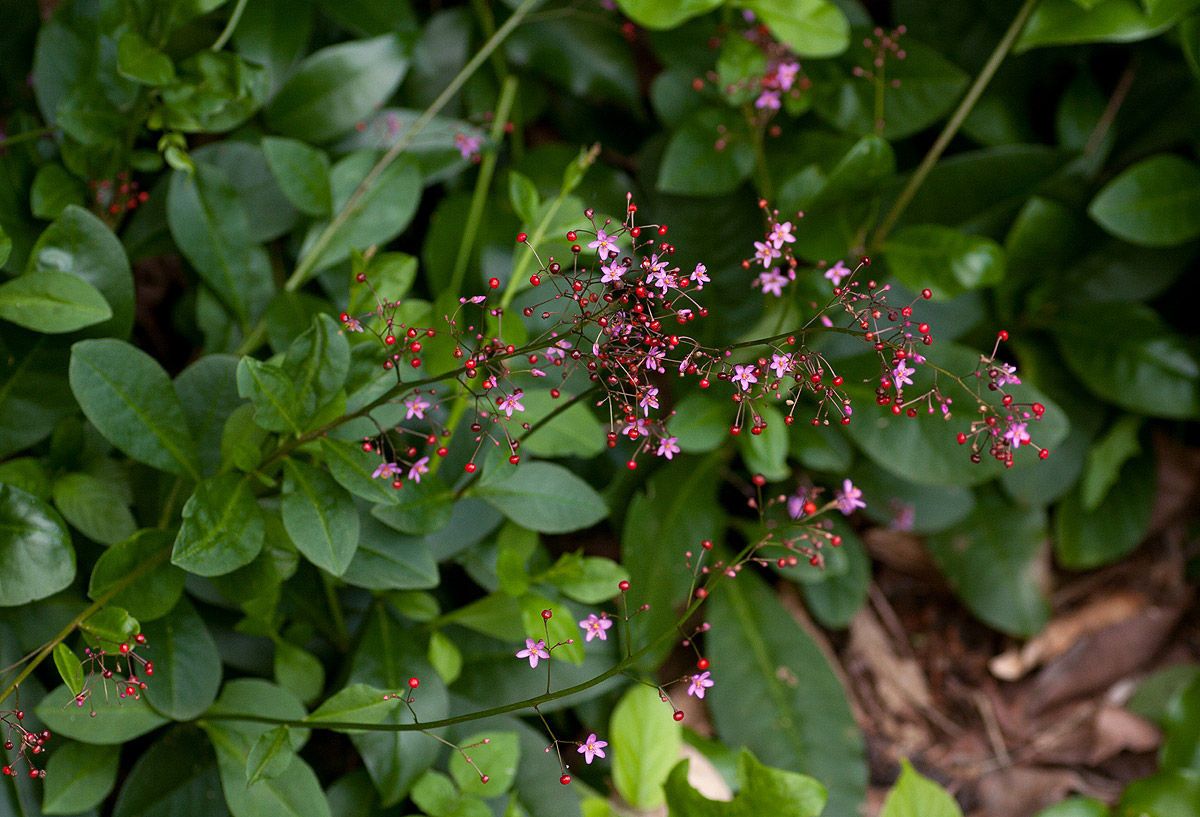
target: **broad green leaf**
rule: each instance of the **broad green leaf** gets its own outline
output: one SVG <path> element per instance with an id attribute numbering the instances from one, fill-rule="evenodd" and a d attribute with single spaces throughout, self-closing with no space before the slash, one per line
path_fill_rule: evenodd
<path id="1" fill-rule="evenodd" d="M 1156 36 L 1172 26 L 1178 19 L 1196 6 L 1195 0 L 1165 0 L 1152 5 L 1134 0 L 1099 0 L 1086 10 L 1073 0 L 1044 0 L 1035 9 L 1016 44 L 1018 52 L 1038 47 L 1098 42 L 1132 42 Z"/>
<path id="2" fill-rule="evenodd" d="M 564 554 L 552 568 L 536 579 L 554 585 L 567 597 L 585 604 L 599 604 L 614 598 L 619 594 L 619 582 L 629 579 L 629 574 L 622 566 L 608 558 L 583 556 L 582 551 Z"/>
<path id="3" fill-rule="evenodd" d="M 175 541 L 171 562 L 189 572 L 203 576 L 223 575 L 251 562 L 262 548 L 265 532 L 264 518 L 252 492 L 250 478 L 231 474 L 225 474 L 200 482 L 183 508 L 181 527 Z"/>
<path id="4" fill-rule="evenodd" d="M 75 554 L 65 523 L 53 509 L 32 495 L 16 487 L 0 484 L 0 563 L 5 566 L 0 572 L 0 607 L 18 606 L 50 596 L 68 586 L 74 578 L 76 569 Z"/>
<path id="5" fill-rule="evenodd" d="M 787 462 L 790 435 L 782 413 L 772 405 L 763 402 L 752 411 L 752 425 L 761 417 L 766 426 L 758 435 L 749 430 L 738 438 L 738 446 L 747 469 L 753 473 L 762 475 L 771 481 L 785 480 L 790 474 Z"/>
<path id="6" fill-rule="evenodd" d="M 902 767 L 900 777 L 886 799 L 879 817 L 962 817 L 962 812 L 953 797 L 935 782 L 917 773 L 907 760 L 902 760 Z"/>
<path id="7" fill-rule="evenodd" d="M 776 38 L 801 57 L 830 57 L 845 51 L 850 41 L 850 26 L 846 16 L 838 6 L 829 0 L 744 0 L 743 7 L 755 13 Z"/>
<path id="8" fill-rule="evenodd" d="M 175 78 L 174 66 L 168 57 L 149 43 L 140 35 L 131 31 L 122 35 L 117 45 L 117 69 L 121 76 L 144 85 L 159 86 L 170 84 Z"/>
<path id="9" fill-rule="evenodd" d="M 518 466 L 508 475 L 476 488 L 472 493 L 495 507 L 516 523 L 535 531 L 550 533 L 564 533 L 589 527 L 607 516 L 608 510 L 599 494 L 585 482 L 560 465 L 542 462 L 533 462 Z"/>
<path id="10" fill-rule="evenodd" d="M 1126 788 L 1116 806 L 1115 813 L 1121 817 L 1128 815 L 1160 817 L 1195 817 L 1195 803 L 1200 802 L 1200 772 L 1191 769 L 1162 771 L 1152 776 L 1135 781 Z"/>
<path id="11" fill-rule="evenodd" d="M 81 661 L 75 653 L 65 644 L 60 642 L 53 651 L 53 658 L 60 677 L 73 695 L 79 695 L 84 685 L 84 674 Z"/>
<path id="12" fill-rule="evenodd" d="M 745 746 L 766 764 L 788 769 L 804 769 L 829 789 L 829 814 L 852 814 L 866 794 L 866 770 L 862 740 L 846 701 L 844 690 L 815 643 L 797 626 L 790 626 L 790 617 L 769 588 L 753 574 L 742 572 L 736 580 L 726 581 L 712 591 L 708 616 L 714 625 L 707 639 L 715 684 L 706 697 L 719 734 L 726 743 Z"/>
<path id="13" fill-rule="evenodd" d="M 204 622 L 189 602 L 183 600 L 166 616 L 145 624 L 143 631 L 155 664 L 155 672 L 144 694 L 155 710 L 177 721 L 191 720 L 202 714 L 216 699 L 222 675 L 221 660 L 217 647 Z"/>
<path id="14" fill-rule="evenodd" d="M 848 526 L 842 525 L 834 529 L 842 538 L 842 544 L 836 551 L 846 559 L 846 569 L 836 575 L 826 569 L 823 573 L 825 580 L 816 582 L 801 582 L 806 604 L 818 621 L 827 628 L 840 629 L 848 627 L 853 618 L 866 602 L 871 578 L 871 561 L 864 544 Z M 802 560 L 798 568 L 788 568 L 789 571 L 808 569 Z"/>
<path id="15" fill-rule="evenodd" d="M 13 243 L 11 238 L 0 225 L 0 268 L 7 261 L 10 256 L 13 247 Z"/>
<path id="16" fill-rule="evenodd" d="M 1126 170 L 1106 185 L 1094 198 L 1088 208 L 1089 215 L 1109 233 L 1137 245 L 1152 247 L 1172 246 L 1186 242 L 1200 236 L 1200 165 L 1171 154 L 1162 154 L 1144 160 Z"/>
<path id="17" fill-rule="evenodd" d="M 55 505 L 69 523 L 88 537 L 103 544 L 111 545 L 128 537 L 136 530 L 136 523 L 119 489 L 99 477 L 83 473 L 68 473 L 57 479 L 54 484 L 53 493 Z"/>
<path id="18" fill-rule="evenodd" d="M 306 722 L 321 725 L 325 728 L 355 734 L 364 731 L 330 724 L 379 724 L 391 721 L 395 709 L 405 707 L 401 700 L 388 698 L 390 692 L 362 683 L 356 683 L 344 688 L 330 697 L 306 718 Z M 408 694 L 406 685 L 402 694 Z"/>
<path id="19" fill-rule="evenodd" d="M 657 189 L 663 193 L 698 196 L 717 196 L 731 193 L 750 177 L 755 163 L 751 139 L 744 126 L 730 111 L 705 107 L 695 112 L 672 135 L 664 154 L 657 181 Z"/>
<path id="20" fill-rule="evenodd" d="M 814 778 L 762 764 L 744 747 L 737 760 L 738 794 L 729 802 L 708 800 L 691 787 L 687 779 L 688 761 L 680 762 L 672 769 L 665 788 L 671 814 L 687 815 L 691 817 L 757 817 L 768 814 L 778 817 L 816 817 L 822 813 L 828 797 L 824 786 Z M 857 813 L 852 803 L 845 812 L 827 812 L 830 816 Z"/>
<path id="21" fill-rule="evenodd" d="M 170 549 L 173 541 L 167 532 L 147 528 L 105 550 L 94 566 L 89 581 L 88 596 L 94 600 L 104 597 L 111 603 L 125 608 L 141 622 L 148 622 L 166 615 L 177 603 L 183 591 L 185 573 L 164 558 L 164 552 Z M 131 582 L 124 584 L 135 570 L 139 575 Z M 125 586 L 114 594 L 109 595 L 119 584 Z"/>
<path id="22" fill-rule="evenodd" d="M 291 232 L 297 225 L 300 215 L 288 199 L 271 169 L 265 151 L 257 144 L 231 139 L 206 144 L 191 153 L 192 158 L 199 163 L 220 170 L 233 187 L 242 208 L 248 214 L 248 232 L 251 242 L 269 242 Z M 305 320 L 302 328 L 306 328 L 309 322 Z"/>
<path id="23" fill-rule="evenodd" d="M 676 405 L 676 416 L 669 422 L 669 433 L 677 437 L 677 443 L 684 454 L 706 453 L 719 447 L 728 439 L 733 417 L 732 405 L 726 401 L 708 399 L 704 394 L 693 394 L 686 397 Z"/>
<path id="24" fill-rule="evenodd" d="M 320 696 L 325 684 L 325 675 L 324 668 L 320 661 L 309 652 L 283 639 L 277 639 L 275 645 L 273 666 L 276 683 L 288 690 L 303 702 L 311 702 Z"/>
<path id="25" fill-rule="evenodd" d="M 23 327 L 50 334 L 58 334 L 70 332 L 109 320 L 114 313 L 100 291 L 80 276 L 48 270 L 22 276 L 0 285 L 0 317 Z"/>
<path id="26" fill-rule="evenodd" d="M 1094 509 L 1088 510 L 1083 503 L 1081 485 L 1070 492 L 1058 505 L 1055 518 L 1055 554 L 1060 564 L 1071 569 L 1089 569 L 1110 563 L 1130 553 L 1140 544 L 1150 525 L 1156 494 L 1154 456 L 1147 454 L 1130 461 L 1120 471 L 1117 483 Z"/>
<path id="27" fill-rule="evenodd" d="M 721 0 L 618 0 L 617 4 L 622 12 L 639 25 L 652 29 L 671 29 L 692 18 L 706 13 L 721 5 Z"/>
<path id="28" fill-rule="evenodd" d="M 254 409 L 254 421 L 259 427 L 269 431 L 288 432 L 298 435 L 304 430 L 306 415 L 297 393 L 297 386 L 281 366 L 257 360 L 250 357 L 245 357 L 238 363 L 237 374 L 238 394 L 252 402 Z"/>
<path id="29" fill-rule="evenodd" d="M 951 299 L 967 291 L 997 284 L 1003 279 L 1005 271 L 1005 251 L 991 239 L 969 235 L 950 228 L 934 225 L 903 227 L 890 237 L 882 251 L 890 272 L 909 288 L 918 291 L 928 286 L 939 299 Z"/>
<path id="30" fill-rule="evenodd" d="M 114 817 L 165 817 L 191 814 L 198 804 L 203 806 L 203 817 L 228 817 L 212 747 L 201 731 L 191 726 L 175 727 L 140 755 L 121 787 L 113 810 Z"/>
<path id="31" fill-rule="evenodd" d="M 157 362 L 146 353 L 123 341 L 106 339 L 81 341 L 73 345 L 69 369 L 69 379 L 72 391 L 88 420 L 115 446 L 134 459 L 165 471 L 194 478 L 198 477 L 198 460 L 195 445 L 187 426 L 182 406 L 167 374 Z"/>
<path id="32" fill-rule="evenodd" d="M 167 723 L 166 719 L 151 709 L 143 696 L 139 698 L 118 698 L 114 689 L 110 688 L 107 695 L 97 688 L 82 706 L 76 706 L 73 695 L 67 687 L 60 686 L 48 692 L 36 709 L 37 717 L 57 736 L 95 745 L 117 746 L 147 733 Z"/>
<path id="33" fill-rule="evenodd" d="M 49 473 L 42 461 L 31 457 L 18 457 L 0 463 L 0 483 L 4 483 L 20 489 L 44 501 L 50 499 L 51 493 L 51 482 Z"/>
<path id="34" fill-rule="evenodd" d="M 452 639 L 440 631 L 431 632 L 427 657 L 429 662 L 446 684 L 451 684 L 459 678 L 462 672 L 463 658 L 462 653 Z"/>
<path id="35" fill-rule="evenodd" d="M 529 178 L 515 170 L 509 170 L 509 200 L 518 218 L 524 223 L 530 223 L 534 221 L 541 206 L 540 197 L 536 186 Z"/>
<path id="36" fill-rule="evenodd" d="M 354 272 L 365 274 L 370 282 L 370 287 L 359 285 L 356 281 L 352 283 L 348 311 L 357 315 L 372 312 L 379 308 L 380 302 L 403 301 L 416 280 L 418 262 L 415 257 L 401 252 L 378 252 L 359 268 L 360 253 L 353 253 Z"/>
<path id="37" fill-rule="evenodd" d="M 134 282 L 126 252 L 119 239 L 106 224 L 86 209 L 71 204 L 38 238 L 29 256 L 26 274 L 50 271 L 75 275 L 95 287 L 104 297 L 112 311 L 112 317 L 105 322 L 88 328 L 87 335 L 100 336 L 127 337 L 133 324 L 134 312 Z"/>
<path id="38" fill-rule="evenodd" d="M 69 205 L 79 205 L 84 199 L 83 186 L 77 178 L 57 163 L 48 163 L 39 168 L 30 192 L 30 209 L 35 217 L 48 220 L 57 219 Z"/>
<path id="39" fill-rule="evenodd" d="M 398 534 L 370 514 L 362 513 L 360 517 L 360 534 L 358 547 L 350 564 L 340 579 L 354 586 L 377 590 L 398 590 L 432 588 L 438 585 L 438 568 L 426 538 Z"/>
<path id="40" fill-rule="evenodd" d="M 279 726 L 262 734 L 256 741 L 247 758 L 246 775 L 247 785 L 252 785 L 264 779 L 277 777 L 287 770 L 296 755 L 292 748 L 288 726 Z"/>
<path id="41" fill-rule="evenodd" d="M 926 542 L 931 554 L 953 589 L 968 607 L 986 623 L 1004 632 L 1018 636 L 1031 636 L 1040 631 L 1048 619 L 1049 605 L 1039 586 L 1040 556 L 1047 539 L 1045 516 L 1043 509 L 1021 509 L 1007 504 L 993 497 L 985 497 L 962 524 L 948 531 L 931 536 Z M 998 518 L 1006 520 L 1002 527 L 992 523 Z"/>
<path id="42" fill-rule="evenodd" d="M 1072 371 L 1092 392 L 1134 413 L 1169 418 L 1193 418 L 1200 414 L 1200 362 L 1186 341 L 1169 328 L 1153 309 L 1139 304 L 1113 303 L 1075 306 L 1056 319 L 1054 327 L 1064 359 Z M 1112 326 L 1120 326 L 1120 332 L 1111 331 Z"/>
<path id="43" fill-rule="evenodd" d="M 1113 424 L 1106 434 L 1094 444 L 1088 452 L 1086 469 L 1080 484 L 1080 494 L 1083 508 L 1088 511 L 1095 511 L 1111 488 L 1116 485 L 1122 468 L 1127 461 L 1141 452 L 1138 435 L 1144 419 L 1133 415 L 1126 415 Z"/>
<path id="44" fill-rule="evenodd" d="M 395 530 L 411 534 L 432 534 L 446 526 L 450 519 L 455 499 L 454 492 L 450 490 L 437 478 L 426 475 L 419 483 L 409 480 L 398 491 L 390 487 L 390 481 L 380 480 L 380 484 L 385 485 L 395 493 L 394 501 L 385 505 L 378 505 L 371 511 L 374 517 Z"/>
<path id="45" fill-rule="evenodd" d="M 1200 771 L 1200 680 L 1194 680 L 1187 687 L 1183 689 L 1168 711 L 1163 726 L 1166 738 L 1161 750 L 1160 765 L 1163 770 L 1174 769 Z"/>
<path id="46" fill-rule="evenodd" d="M 293 392 L 305 420 L 310 420 L 335 399 L 345 382 L 350 360 L 347 340 L 335 321 L 327 314 L 315 316 L 311 326 L 292 343 L 287 352 L 282 367 L 293 387 Z"/>
<path id="47" fill-rule="evenodd" d="M 206 476 L 215 473 L 221 465 L 221 444 L 226 423 L 234 411 L 243 403 L 238 393 L 236 376 L 238 359 L 230 355 L 210 354 L 202 357 L 183 370 L 175 379 L 174 386 L 182 405 L 189 429 L 197 444 L 202 471 Z"/>
<path id="48" fill-rule="evenodd" d="M 69 815 L 82 813 L 99 805 L 108 797 L 116 781 L 119 762 L 119 751 L 82 743 L 69 742 L 55 751 L 46 765 L 46 775 L 42 806 L 42 813 L 48 815 Z"/>
<path id="49" fill-rule="evenodd" d="M 279 137 L 265 137 L 262 142 L 262 148 L 273 175 L 290 202 L 300 211 L 311 216 L 320 217 L 330 215 L 332 204 L 328 158 L 325 153 L 298 140 Z"/>
<path id="50" fill-rule="evenodd" d="M 382 461 L 378 454 L 363 451 L 360 445 L 322 437 L 320 443 L 325 464 L 333 478 L 345 489 L 356 496 L 375 504 L 384 505 L 396 504 L 399 500 L 399 492 L 392 488 L 390 480 L 373 478 L 372 474 Z"/>
<path id="51" fill-rule="evenodd" d="M 230 51 L 214 51 L 203 48 L 180 62 L 178 68 L 180 80 L 161 90 L 165 105 L 151 112 L 150 126 L 186 132 L 218 133 L 232 130 L 245 122 L 260 108 L 267 94 L 267 74 L 262 67 Z M 167 148 L 166 158 L 170 158 L 171 148 Z M 176 161 L 175 166 L 187 164 Z"/>
<path id="52" fill-rule="evenodd" d="M 366 40 L 346 42 L 324 48 L 307 57 L 275 96 L 266 110 L 267 123 L 278 133 L 316 143 L 326 142 L 350 130 L 390 96 L 399 84 L 408 67 L 411 45 L 401 36 L 389 34 Z"/>
<path id="53" fill-rule="evenodd" d="M 121 644 L 131 644 L 134 637 L 140 630 L 140 623 L 125 609 L 109 604 L 86 618 L 79 627 L 87 642 L 93 648 L 98 646 L 110 652 L 116 652 Z"/>
<path id="54" fill-rule="evenodd" d="M 358 544 L 359 532 L 359 518 L 350 495 L 330 477 L 327 471 L 291 459 L 284 461 L 285 482 L 283 487 L 282 514 L 285 528 L 300 552 L 313 563 L 332 574 L 340 576 L 349 566 Z"/>
<path id="55" fill-rule="evenodd" d="M 449 770 L 460 791 L 464 794 L 487 798 L 497 797 L 506 792 L 512 787 L 516 778 L 521 755 L 518 737 L 516 733 L 491 731 L 473 734 L 459 740 L 460 745 L 475 747 L 467 750 L 481 772 L 489 777 L 487 784 L 481 781 L 479 772 L 466 763 L 462 756 L 456 753 L 451 755 Z"/>
<path id="56" fill-rule="evenodd" d="M 605 449 L 605 431 L 585 401 L 576 404 L 558 414 L 544 425 L 539 427 L 536 434 L 529 434 L 522 441 L 522 453 L 542 457 L 595 457 Z M 547 390 L 526 390 L 523 400 L 526 410 L 523 420 L 533 425 L 562 406 L 572 396 L 564 393 L 557 399 L 552 398 Z"/>
<path id="57" fill-rule="evenodd" d="M 270 301 L 274 288 L 269 261 L 264 250 L 251 239 L 250 215 L 225 171 L 213 165 L 198 161 L 194 175 L 177 170 L 172 174 L 167 199 L 167 218 L 172 237 L 180 250 L 204 281 L 243 326 L 259 316 Z"/>
<path id="58" fill-rule="evenodd" d="M 548 645 L 560 644 L 552 652 L 552 659 L 559 662 L 565 661 L 577 666 L 582 664 L 586 656 L 584 645 L 574 612 L 565 602 L 552 600 L 536 593 L 529 593 L 519 600 L 520 616 L 524 638 L 545 639 Z M 550 609 L 553 615 L 548 621 L 544 619 L 543 611 Z"/>
<path id="59" fill-rule="evenodd" d="M 421 197 L 422 177 L 414 161 L 403 157 L 394 161 L 375 178 L 325 245 L 313 265 L 314 270 L 323 270 L 348 258 L 352 250 L 366 250 L 369 246 L 384 244 L 405 230 L 413 217 Z M 329 172 L 334 213 L 342 213 L 379 159 L 377 151 L 365 151 L 352 153 L 336 163 Z M 318 238 L 329 226 L 329 222 L 318 222 L 311 227 L 301 247 L 301 257 L 316 251 Z"/>
<path id="60" fill-rule="evenodd" d="M 316 14 L 315 5 L 307 3 L 298 5 L 290 0 L 262 0 L 247 4 L 233 37 L 237 52 L 247 59 L 265 67 L 268 78 L 268 86 L 273 91 L 277 90 L 294 64 L 308 49 Z"/>
<path id="61" fill-rule="evenodd" d="M 655 810 L 665 802 L 663 787 L 672 768 L 676 765 L 682 742 L 682 726 L 672 718 L 673 708 L 662 700 L 657 689 L 636 683 L 622 697 L 613 712 L 607 739 L 611 742 L 613 784 L 626 802 L 640 810 Z"/>

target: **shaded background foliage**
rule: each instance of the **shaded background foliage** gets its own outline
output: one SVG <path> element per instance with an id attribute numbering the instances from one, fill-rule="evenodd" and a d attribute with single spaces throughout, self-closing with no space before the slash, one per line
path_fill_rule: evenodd
<path id="1" fill-rule="evenodd" d="M 989 656 L 1078 610 L 1082 583 L 1145 562 L 1157 581 L 1142 607 L 1184 617 L 1197 569 L 1193 532 L 1200 373 L 1190 288 L 1200 235 L 1200 18 L 1193 0 L 1051 0 L 989 3 L 653 0 L 537 4 L 459 88 L 450 85 L 517 3 L 423 4 L 378 0 L 82 0 L 7 4 L 0 40 L 0 564 L 0 665 L 8 666 L 64 630 L 69 647 L 145 632 L 159 670 L 142 700 L 75 712 L 47 664 L 21 683 L 21 704 L 62 736 L 44 784 L 4 781 L 0 813 L 231 814 L 607 814 L 611 778 L 618 804 L 690 814 L 751 814 L 786 801 L 805 815 L 815 788 L 767 767 L 811 774 L 828 788 L 827 814 L 848 815 L 896 774 L 900 747 L 882 748 L 836 658 L 863 636 L 868 595 L 905 562 L 980 621 L 961 626 Z M 545 461 L 484 478 L 463 498 L 445 476 L 399 496 L 379 488 L 353 441 L 374 430 L 359 417 L 310 447 L 294 440 L 383 393 L 373 349 L 342 337 L 330 316 L 372 308 L 351 279 L 363 271 L 420 324 L 496 277 L 516 294 L 530 269 L 511 239 L 521 229 L 556 243 L 588 207 L 619 213 L 627 192 L 670 229 L 681 266 L 706 263 L 721 310 L 706 339 L 729 344 L 799 323 L 825 291 L 820 274 L 803 275 L 780 299 L 761 295 L 741 265 L 762 228 L 756 200 L 767 195 L 784 213 L 803 208 L 796 252 L 814 263 L 866 253 L 900 292 L 932 287 L 933 359 L 962 369 L 1006 327 L 1021 375 L 1053 408 L 1042 429 L 1053 455 L 1043 464 L 971 465 L 947 425 L 873 415 L 869 385 L 857 388 L 862 423 L 728 441 L 731 408 L 680 389 L 672 394 L 683 460 L 630 473 L 603 445 L 601 422 L 581 406 L 554 419 L 525 449 Z M 356 684 L 391 690 L 418 674 L 423 719 L 529 697 L 542 682 L 512 670 L 511 651 L 549 604 L 564 623 L 610 598 L 625 575 L 652 609 L 638 625 L 647 640 L 668 626 L 689 582 L 678 557 L 704 537 L 736 545 L 759 530 L 743 507 L 746 472 L 791 485 L 799 474 L 862 485 L 870 505 L 823 570 L 745 576 L 713 599 L 706 645 L 721 683 L 682 730 L 615 680 L 543 708 L 566 733 L 612 723 L 613 765 L 560 787 L 532 722 L 506 714 L 450 731 L 453 740 L 498 733 L 489 790 L 430 739 L 410 733 L 332 734 L 201 716 L 252 711 L 294 719 L 355 705 Z M 1151 677 L 1130 706 L 1166 733 L 1157 764 L 1102 769 L 1120 814 L 1193 815 L 1200 800 L 1200 680 L 1187 665 Z M 741 85 L 760 79 L 766 59 L 742 38 L 749 12 L 798 57 L 812 85 L 764 124 Z M 1015 16 L 1033 9 L 1014 46 L 927 176 L 919 165 Z M 875 25 L 907 27 L 876 121 L 876 86 L 853 72 L 873 56 L 861 43 Z M 683 742 L 692 761 L 745 795 L 729 807 L 699 802 L 662 748 Z M 906 766 L 886 813 L 955 814 L 957 806 Z M 591 649 L 567 652 L 556 683 L 585 681 L 617 658 Z M 879 376 L 857 346 L 832 340 L 821 348 L 854 382 Z M 438 115 L 354 198 L 377 162 L 436 102 Z M 664 647 L 645 656 L 637 669 L 673 678 L 685 665 Z M 424 372 L 447 372 L 449 347 L 430 341 Z M 1197 633 L 1185 627 L 1169 657 L 1197 659 Z M 1048 814 L 1106 814 L 1104 804 L 1077 799 Z M 531 420 L 551 411 L 546 395 L 529 394 Z M 480 139 L 481 162 L 459 152 L 459 138 Z M 460 470 L 469 452 L 453 449 L 444 473 Z M 821 627 L 790 626 L 802 607 Z M 506 104 L 511 134 L 491 121 Z"/>

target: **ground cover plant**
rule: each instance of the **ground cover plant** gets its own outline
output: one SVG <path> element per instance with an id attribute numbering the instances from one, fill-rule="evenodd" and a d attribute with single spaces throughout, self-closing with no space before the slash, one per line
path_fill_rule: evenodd
<path id="1" fill-rule="evenodd" d="M 1153 815 L 1200 815 L 1200 632 L 1196 616 L 1199 362 L 1189 285 L 1200 240 L 1200 2 L 1186 0 L 1005 0 L 988 4 L 839 0 L 475 0 L 467 4 L 373 0 L 48 0 L 9 4 L 0 52 L 0 814 L 604 817 L 608 815 Z"/>

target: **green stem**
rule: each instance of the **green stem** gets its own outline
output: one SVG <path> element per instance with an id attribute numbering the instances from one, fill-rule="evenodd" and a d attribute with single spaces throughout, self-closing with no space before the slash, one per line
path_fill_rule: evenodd
<path id="1" fill-rule="evenodd" d="M 248 3 L 248 0 L 238 0 L 238 1 L 231 15 L 224 28 L 217 39 L 211 47 L 212 52 L 217 52 L 221 51 L 233 35 L 240 21 L 242 15 Z"/>
<path id="2" fill-rule="evenodd" d="M 909 179 L 872 238 L 871 247 L 877 250 L 882 245 L 909 205 L 933 168 L 976 104 L 1001 64 L 1012 48 L 1036 6 L 1040 0 L 1025 0 L 1009 27 L 931 147 Z"/>
<path id="3" fill-rule="evenodd" d="M 24 132 L 10 136 L 0 140 L 0 150 L 6 149 L 15 145 L 52 135 L 55 131 L 55 127 L 47 127 L 43 128 Z"/>

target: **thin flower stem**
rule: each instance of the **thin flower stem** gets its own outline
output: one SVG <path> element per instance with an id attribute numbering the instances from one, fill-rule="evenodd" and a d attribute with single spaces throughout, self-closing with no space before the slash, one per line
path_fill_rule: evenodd
<path id="1" fill-rule="evenodd" d="M 211 47 L 211 51 L 216 52 L 221 51 L 233 35 L 239 23 L 245 9 L 248 4 L 248 0 L 238 0 L 234 9 L 224 28 L 218 37 Z"/>
<path id="2" fill-rule="evenodd" d="M 1009 27 L 933 144 L 912 175 L 873 236 L 871 243 L 873 249 L 880 248 L 911 202 L 931 171 L 970 113 L 1002 63 L 1012 48 L 1035 8 L 1040 0 L 1025 0 Z"/>
<path id="3" fill-rule="evenodd" d="M 78 614 L 52 639 L 37 652 L 19 674 L 0 694 L 0 704 L 17 690 L 20 685 L 53 651 L 56 646 L 67 638 L 86 620 L 101 609 L 113 598 L 150 570 L 156 567 L 170 555 L 171 548 L 167 547 L 150 556 L 123 576 L 89 606 Z"/>
<path id="4" fill-rule="evenodd" d="M 24 132 L 13 135 L 0 140 L 0 150 L 6 149 L 15 145 L 52 135 L 55 131 L 55 127 L 46 127 L 38 129 Z"/>

